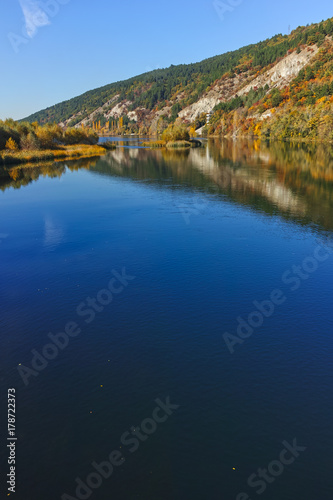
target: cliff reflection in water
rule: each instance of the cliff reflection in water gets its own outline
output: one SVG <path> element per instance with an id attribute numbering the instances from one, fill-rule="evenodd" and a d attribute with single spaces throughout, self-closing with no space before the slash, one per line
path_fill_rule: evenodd
<path id="1" fill-rule="evenodd" d="M 310 224 L 329 231 L 333 229 L 333 148 L 327 145 L 275 143 L 266 143 L 258 141 L 242 141 L 210 140 L 205 148 L 186 150 L 149 150 L 141 148 L 119 148 L 96 160 L 87 159 L 62 163 L 40 165 L 36 167 L 8 169 L 0 172 L 0 185 L 2 189 L 9 187 L 17 188 L 37 179 L 40 175 L 54 177 L 63 175 L 67 169 L 72 170 L 84 168 L 98 174 L 130 178 L 170 189 L 188 189 L 197 193 L 213 194 L 219 199 L 223 198 L 269 215 L 274 214 L 301 224 Z"/>
<path id="2" fill-rule="evenodd" d="M 107 175 L 117 175 L 162 185 L 175 189 L 190 189 L 200 193 L 211 193 L 270 215 L 275 214 L 302 224 L 310 224 L 329 231 L 333 229 L 333 148 L 327 145 L 274 143 L 270 144 L 257 141 L 229 141 L 210 140 L 206 148 L 186 150 L 165 150 L 149 151 L 142 149 L 116 149 L 98 162 L 92 171 Z"/>

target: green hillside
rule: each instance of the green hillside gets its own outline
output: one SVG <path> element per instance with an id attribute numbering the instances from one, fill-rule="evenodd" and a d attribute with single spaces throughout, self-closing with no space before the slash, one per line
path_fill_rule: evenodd
<path id="1" fill-rule="evenodd" d="M 72 126 L 81 123 L 88 126 L 98 122 L 98 128 L 113 125 L 117 130 L 132 132 L 148 131 L 155 118 L 160 120 L 162 129 L 176 120 L 180 111 L 195 103 L 220 81 L 237 77 L 240 82 L 242 78 L 252 79 L 270 69 L 274 64 L 293 51 L 300 51 L 302 47 L 321 46 L 333 35 L 333 18 L 320 23 L 298 28 L 289 35 L 277 35 L 264 41 L 193 64 L 172 66 L 168 68 L 155 70 L 132 78 L 128 80 L 114 83 L 92 90 L 74 98 L 33 114 L 25 119 L 30 122 L 48 123 L 54 122 Z M 221 94 L 220 103 L 214 110 L 211 133 L 224 133 L 220 123 L 223 115 L 232 113 L 238 109 L 251 108 L 255 103 L 258 113 L 262 113 L 271 106 L 275 108 L 286 101 L 286 93 L 275 89 L 272 93 L 268 87 L 253 90 L 250 96 L 228 100 Z M 332 96 L 331 80 L 332 72 L 332 55 L 329 50 L 325 61 L 317 62 L 313 75 L 306 72 L 300 77 L 311 82 L 311 77 L 318 79 L 326 78 L 320 89 L 321 98 Z M 292 99 L 295 106 L 303 98 L 303 104 L 312 105 L 314 98 L 310 96 L 312 90 L 304 84 L 298 93 L 288 88 L 288 99 Z M 198 128 L 205 123 L 205 115 L 188 124 Z M 117 113 L 112 111 L 118 104 Z M 325 65 L 325 70 L 319 73 Z M 155 131 L 161 128 L 155 127 Z"/>

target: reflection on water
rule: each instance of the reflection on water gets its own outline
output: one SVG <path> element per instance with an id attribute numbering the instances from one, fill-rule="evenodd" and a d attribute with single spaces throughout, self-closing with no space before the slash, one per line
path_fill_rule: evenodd
<path id="1" fill-rule="evenodd" d="M 330 147 L 211 140 L 204 148 L 177 151 L 119 147 L 102 158 L 1 169 L 0 258 L 1 348 L 0 394 L 16 386 L 20 420 L 18 427 L 20 469 L 17 500 L 25 499 L 48 500 L 77 497 L 75 478 L 85 479 L 92 471 L 92 462 L 102 463 L 115 448 L 124 451 L 125 463 L 91 496 L 100 500 L 121 499 L 196 500 L 235 499 L 243 489 L 255 498 L 247 486 L 247 477 L 277 457 L 283 440 L 305 446 L 309 449 L 268 489 L 266 500 L 332 499 L 331 465 L 332 461 L 331 423 L 333 410 L 332 329 L 332 297 L 333 258 L 327 255 L 314 260 L 315 251 L 328 230 L 332 230 L 332 160 Z M 160 426 L 132 457 L 120 443 L 120 436 L 151 415 L 155 399 L 168 397 L 180 407 L 173 419 Z M 273 292 L 281 290 L 287 299 L 265 318 L 231 356 L 222 336 L 238 332 L 241 319 L 253 318 L 254 305 L 261 312 Z M 40 370 L 29 374 L 29 384 L 26 388 L 16 367 L 30 368 L 55 335 L 61 335 L 69 321 L 76 321 L 82 332 Z M 110 280 L 111 270 L 124 271 L 136 280 L 106 306 L 104 290 Z M 82 305 L 92 303 L 97 308 L 82 310 Z"/>
<path id="2" fill-rule="evenodd" d="M 44 219 L 45 227 L 44 242 L 44 246 L 50 249 L 57 247 L 63 240 L 64 235 L 64 231 L 62 225 L 49 216 L 45 216 Z"/>
<path id="3" fill-rule="evenodd" d="M 42 176 L 60 177 L 68 170 L 88 169 L 98 174 L 121 176 L 167 186 L 168 182 L 173 190 L 179 185 L 182 189 L 190 188 L 202 193 L 224 196 L 235 202 L 269 214 L 277 214 L 304 224 L 314 224 L 325 230 L 333 230 L 333 148 L 329 145 L 274 143 L 268 143 L 257 141 L 238 141 L 210 140 L 205 148 L 186 150 L 149 150 L 141 148 L 119 147 L 98 160 L 84 159 L 75 161 L 52 163 L 2 169 L 0 171 L 0 186 L 2 190 L 10 187 L 19 188 L 26 185 Z M 133 139 L 129 144 L 139 145 L 139 141 Z M 118 143 L 126 147 L 126 140 Z"/>
<path id="4" fill-rule="evenodd" d="M 58 177 L 59 179 L 66 171 L 66 167 L 73 171 L 83 168 L 89 169 L 95 165 L 97 160 L 89 158 L 85 158 L 80 160 L 74 160 L 67 163 L 62 161 L 60 162 L 54 162 L 52 161 L 28 164 L 25 164 L 21 166 L 9 167 L 0 167 L 0 189 L 3 191 L 10 187 L 16 189 L 23 187 L 38 179 L 40 176 L 54 178 Z"/>

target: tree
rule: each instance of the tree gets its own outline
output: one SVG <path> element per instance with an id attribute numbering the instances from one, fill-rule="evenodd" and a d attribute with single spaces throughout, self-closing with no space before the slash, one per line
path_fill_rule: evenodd
<path id="1" fill-rule="evenodd" d="M 325 26 L 325 30 L 328 35 L 332 35 L 333 33 L 333 24 L 331 19 L 329 19 L 326 24 Z"/>
<path id="2" fill-rule="evenodd" d="M 190 136 L 188 131 L 186 127 L 183 125 L 169 125 L 164 131 L 162 135 L 162 139 L 166 141 L 168 141 L 189 140 Z"/>
<path id="3" fill-rule="evenodd" d="M 39 150 L 40 148 L 40 144 L 38 139 L 35 133 L 31 132 L 25 136 L 21 139 L 21 146 L 22 150 Z"/>
<path id="4" fill-rule="evenodd" d="M 283 98 L 279 89 L 276 88 L 272 90 L 271 97 L 271 107 L 275 108 L 276 107 L 283 101 Z"/>
<path id="5" fill-rule="evenodd" d="M 63 131 L 60 126 L 55 124 L 51 125 L 48 124 L 43 126 L 39 126 L 36 131 L 36 134 L 39 141 L 42 149 L 54 149 L 58 144 L 62 143 L 63 139 Z"/>
<path id="6" fill-rule="evenodd" d="M 178 101 L 172 106 L 171 113 L 171 121 L 175 121 L 178 116 L 178 114 L 181 110 L 182 108 Z"/>
<path id="7" fill-rule="evenodd" d="M 200 128 L 206 124 L 206 113 L 202 113 L 195 119 L 194 126 L 195 130 Z"/>
<path id="8" fill-rule="evenodd" d="M 19 148 L 17 144 L 13 139 L 11 136 L 7 141 L 5 147 L 5 149 L 12 151 L 17 151 Z"/>

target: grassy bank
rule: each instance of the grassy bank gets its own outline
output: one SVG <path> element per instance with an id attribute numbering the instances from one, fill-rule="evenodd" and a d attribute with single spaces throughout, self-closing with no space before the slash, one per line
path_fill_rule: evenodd
<path id="1" fill-rule="evenodd" d="M 142 146 L 152 148 L 154 149 L 159 148 L 165 148 L 166 146 L 166 141 L 160 140 L 158 140 L 156 141 L 143 142 L 142 145 Z"/>
<path id="2" fill-rule="evenodd" d="M 190 148 L 201 147 L 202 145 L 200 141 L 198 140 L 177 140 L 171 141 L 159 140 L 157 141 L 143 142 L 142 145 L 153 149 L 160 148 L 169 148 L 167 149 L 178 148 L 182 149 L 185 148 Z"/>
<path id="3" fill-rule="evenodd" d="M 104 155 L 106 152 L 106 148 L 98 145 L 73 145 L 69 146 L 62 146 L 56 149 L 36 150 L 31 150 L 7 151 L 9 150 L 0 151 L 0 165 L 6 165 L 22 163 L 31 163 L 52 160 L 61 160 L 77 158 L 91 157 Z"/>
<path id="4" fill-rule="evenodd" d="M 4 121 L 0 120 L 0 165 L 8 165 L 22 163 L 31 163 L 87 157 L 99 156 L 105 154 L 105 150 L 112 149 L 116 146 L 109 142 L 98 144 L 99 138 L 97 133 L 93 130 L 85 127 L 77 128 L 63 128 L 56 124 L 51 124 L 41 125 L 37 123 L 19 122 L 12 119 L 7 119 Z"/>

